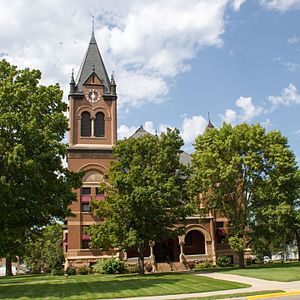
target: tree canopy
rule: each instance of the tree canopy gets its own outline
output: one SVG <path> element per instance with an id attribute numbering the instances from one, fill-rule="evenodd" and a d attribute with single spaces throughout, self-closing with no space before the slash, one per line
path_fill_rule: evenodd
<path id="1" fill-rule="evenodd" d="M 188 169 L 180 161 L 181 148 L 183 141 L 177 129 L 168 129 L 166 133 L 162 133 L 160 137 L 148 134 L 138 138 L 131 138 L 119 141 L 114 150 L 116 160 L 111 163 L 106 182 L 100 187 L 105 189 L 106 201 L 102 202 L 94 201 L 92 205 L 97 216 L 105 218 L 101 225 L 93 225 L 89 230 L 92 246 L 104 249 L 111 247 L 116 247 L 122 250 L 133 248 L 137 250 L 139 258 L 140 273 L 144 273 L 144 248 L 151 241 L 157 241 L 172 236 L 177 233 L 179 229 L 176 224 L 185 222 L 185 218 L 189 211 L 189 202 L 187 196 L 186 182 L 188 177 Z"/>
<path id="2" fill-rule="evenodd" d="M 32 273 L 39 273 L 43 270 L 44 271 L 58 271 L 63 269 L 63 264 L 64 260 L 62 244 L 63 228 L 62 224 L 55 224 L 43 228 L 30 236 L 25 246 L 25 260 L 27 267 L 30 267 Z"/>
<path id="3" fill-rule="evenodd" d="M 70 212 L 67 206 L 76 198 L 71 189 L 79 187 L 79 175 L 68 171 L 63 165 L 63 159 L 67 153 L 67 146 L 62 142 L 68 127 L 67 119 L 64 115 L 68 107 L 62 100 L 62 92 L 57 84 L 48 86 L 38 85 L 41 78 L 41 72 L 37 70 L 18 70 L 16 66 L 11 65 L 3 59 L 0 63 L 0 199 L 0 221 L 1 225 L 0 232 L 0 256 L 7 256 L 8 253 L 17 252 L 13 244 L 15 239 L 24 239 L 26 231 L 46 225 L 56 220 L 65 218 Z"/>
<path id="4" fill-rule="evenodd" d="M 296 199 L 297 182 L 296 178 L 297 168 L 295 157 L 288 145 L 286 138 L 277 131 L 266 132 L 260 125 L 254 125 L 242 124 L 234 126 L 224 123 L 220 129 L 210 129 L 196 139 L 195 146 L 195 151 L 192 157 L 192 166 L 193 174 L 190 185 L 195 194 L 201 194 L 206 210 L 216 211 L 227 217 L 229 221 L 230 235 L 229 242 L 233 250 L 239 255 L 241 268 L 244 263 L 244 252 L 246 245 L 250 238 L 264 221 L 262 215 L 270 208 L 278 212 L 281 206 Z M 270 224 L 275 221 L 274 217 L 270 219 Z"/>

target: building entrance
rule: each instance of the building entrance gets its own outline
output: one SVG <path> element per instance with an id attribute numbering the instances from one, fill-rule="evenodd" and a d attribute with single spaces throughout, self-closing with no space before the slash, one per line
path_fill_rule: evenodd
<path id="1" fill-rule="evenodd" d="M 161 240 L 163 241 L 156 242 L 153 251 L 154 251 L 155 261 L 159 263 L 160 262 L 178 262 L 179 260 L 180 249 L 179 246 L 178 238 L 174 238 L 176 239 Z"/>

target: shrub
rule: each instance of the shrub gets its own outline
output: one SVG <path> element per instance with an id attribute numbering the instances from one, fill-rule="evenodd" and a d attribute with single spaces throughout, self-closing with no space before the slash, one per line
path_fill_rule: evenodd
<path id="1" fill-rule="evenodd" d="M 56 276 L 60 276 L 64 275 L 64 269 L 60 268 L 62 269 L 52 269 L 51 271 L 51 275 Z"/>
<path id="2" fill-rule="evenodd" d="M 218 267 L 223 267 L 230 266 L 232 265 L 231 258 L 227 256 L 219 256 L 217 257 L 217 261 L 216 263 Z"/>
<path id="3" fill-rule="evenodd" d="M 118 274 L 125 273 L 125 271 L 126 271 L 124 262 L 117 260 L 113 258 L 109 258 L 111 259 L 101 260 L 100 260 L 95 264 L 92 267 L 96 273 L 109 274 L 113 274 L 120 273 Z"/>
<path id="4" fill-rule="evenodd" d="M 195 269 L 197 270 L 211 268 L 212 266 L 212 262 L 208 261 L 202 261 L 204 262 L 200 262 L 196 264 Z"/>
<path id="5" fill-rule="evenodd" d="M 246 260 L 246 264 L 247 266 L 251 265 L 255 263 L 255 259 L 250 258 L 252 257 L 247 257 Z"/>
<path id="6" fill-rule="evenodd" d="M 78 273 L 81 275 L 86 275 L 90 273 L 90 267 L 86 266 L 82 266 L 78 268 Z"/>
<path id="7" fill-rule="evenodd" d="M 137 264 L 127 264 L 126 267 L 125 267 L 128 273 L 137 273 L 139 272 L 139 268 Z"/>
<path id="8" fill-rule="evenodd" d="M 66 274 L 70 276 L 75 275 L 76 275 L 76 271 L 75 267 L 68 267 L 66 271 Z"/>

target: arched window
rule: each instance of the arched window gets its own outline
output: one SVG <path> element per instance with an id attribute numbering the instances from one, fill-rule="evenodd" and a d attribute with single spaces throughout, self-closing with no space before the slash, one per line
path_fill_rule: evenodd
<path id="1" fill-rule="evenodd" d="M 105 135 L 105 125 L 104 114 L 102 112 L 98 112 L 96 115 L 94 126 L 94 135 L 97 137 L 104 137 Z"/>
<path id="2" fill-rule="evenodd" d="M 91 135 L 91 122 L 90 113 L 85 111 L 81 115 L 81 136 L 84 137 L 90 137 Z"/>
<path id="3" fill-rule="evenodd" d="M 185 238 L 184 253 L 188 255 L 203 254 L 205 254 L 205 238 L 203 234 L 197 230 L 191 230 L 186 234 Z"/>

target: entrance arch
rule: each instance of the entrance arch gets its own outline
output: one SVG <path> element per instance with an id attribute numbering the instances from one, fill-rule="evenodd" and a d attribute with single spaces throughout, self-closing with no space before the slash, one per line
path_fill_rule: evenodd
<path id="1" fill-rule="evenodd" d="M 177 237 L 173 239 L 162 240 L 155 243 L 153 250 L 156 262 L 175 262 L 179 261 L 179 256 L 180 252 L 179 243 L 178 237 Z"/>
<path id="2" fill-rule="evenodd" d="M 185 236 L 185 243 L 183 247 L 185 256 L 186 255 L 189 255 L 206 254 L 205 239 L 204 235 L 198 230 L 193 229 L 193 230 L 188 231 L 188 232 Z"/>

